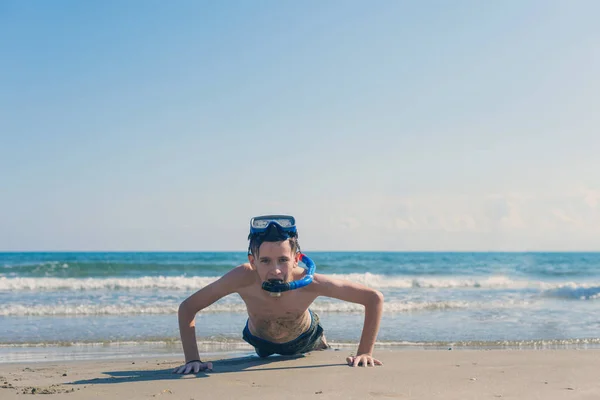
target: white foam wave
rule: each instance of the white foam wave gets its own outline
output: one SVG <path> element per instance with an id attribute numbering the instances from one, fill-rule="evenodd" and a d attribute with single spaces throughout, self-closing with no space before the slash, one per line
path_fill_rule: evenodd
<path id="1" fill-rule="evenodd" d="M 173 304 L 169 305 L 137 305 L 117 304 L 95 305 L 37 305 L 33 306 L 18 304 L 11 304 L 9 305 L 0 305 L 0 316 L 74 316 L 97 315 L 143 315 L 176 314 L 178 310 L 178 305 Z M 218 306 L 214 305 L 202 311 L 204 312 L 226 312 L 245 311 L 244 305 L 240 303 L 239 307 L 230 305 L 224 306 Z"/>
<path id="2" fill-rule="evenodd" d="M 392 277 L 384 275 L 368 273 L 361 274 L 357 273 L 349 274 L 331 274 L 330 276 L 335 278 L 348 280 L 366 285 L 375 288 L 480 288 L 524 288 L 529 286 L 532 282 L 515 280 L 502 276 L 485 277 L 481 278 L 454 277 Z"/>
<path id="3" fill-rule="evenodd" d="M 182 290 L 188 291 L 199 289 L 215 281 L 219 277 L 165 277 L 161 276 L 155 277 L 146 276 L 148 277 L 130 278 L 57 278 L 12 278 L 0 277 L 0 291 L 30 291 L 43 290 L 47 291 L 70 290 L 78 291 L 89 290 L 117 290 L 140 289 L 159 289 Z"/>
<path id="4" fill-rule="evenodd" d="M 367 286 L 379 289 L 392 289 L 396 288 L 401 289 L 451 289 L 455 288 L 460 289 L 513 289 L 517 290 L 526 289 L 548 290 L 557 289 L 565 287 L 574 288 L 591 288 L 600 287 L 600 282 L 577 283 L 573 282 L 539 281 L 525 280 L 515 279 L 500 275 L 496 276 L 473 278 L 465 277 L 391 277 L 384 275 L 365 273 L 363 274 L 332 274 L 330 276 L 363 284 Z"/>
<path id="5" fill-rule="evenodd" d="M 152 276 L 133 278 L 16 278 L 0 277 L 0 291 L 55 291 L 118 290 L 162 289 L 168 290 L 195 291 L 217 280 L 220 277 L 190 277 L 180 276 L 174 277 Z M 573 282 L 552 282 L 521 280 L 500 276 L 476 278 L 464 277 L 392 277 L 384 275 L 367 273 L 355 274 L 332 274 L 331 277 L 347 280 L 363 284 L 376 289 L 441 289 L 463 288 L 504 289 L 532 289 L 547 290 L 564 288 L 581 289 L 600 287 L 600 282 L 582 284 Z"/>
<path id="6" fill-rule="evenodd" d="M 384 349 L 403 348 L 425 348 L 480 349 L 493 349 L 497 348 L 514 349 L 579 349 L 598 348 L 600 344 L 600 338 L 588 337 L 590 338 L 556 339 L 524 340 L 474 341 L 421 341 L 417 342 L 409 341 L 379 341 L 375 343 L 376 348 Z M 131 340 L 84 341 L 53 341 L 31 342 L 0 343 L 0 349 L 36 348 L 61 347 L 89 348 L 94 349 L 99 347 L 105 349 L 113 347 L 154 348 L 180 348 L 181 342 L 177 336 L 172 338 Z M 198 337 L 197 343 L 201 351 L 211 351 L 251 350 L 252 348 L 249 344 L 236 338 L 220 337 L 216 339 Z M 335 348 L 355 348 L 357 343 L 353 340 L 329 340 L 329 344 Z M 97 359 L 98 353 L 94 350 L 93 357 Z"/>
<path id="7" fill-rule="evenodd" d="M 435 301 L 429 302 L 395 301 L 389 302 L 384 303 L 383 311 L 386 313 L 398 313 L 407 312 L 430 311 L 456 309 L 479 308 L 483 305 L 464 301 Z M 315 303 L 311 305 L 311 309 L 318 312 L 334 312 L 344 313 L 363 312 L 364 308 L 362 305 L 353 303 L 343 302 L 325 302 L 321 303 Z"/>
<path id="8" fill-rule="evenodd" d="M 572 283 L 568 283 L 557 287 L 548 289 L 542 294 L 546 297 L 579 300 L 595 300 L 600 298 L 600 285 L 584 285 Z"/>
<path id="9" fill-rule="evenodd" d="M 113 304 L 72 305 L 62 304 L 43 304 L 34 306 L 22 304 L 1 304 L 0 309 L 0 316 L 71 316 L 112 315 L 118 316 L 131 315 L 146 315 L 177 314 L 178 304 L 145 304 L 141 305 Z M 421 302 L 413 302 L 394 301 L 384 303 L 384 313 L 398 313 L 428 311 L 441 311 L 455 309 L 464 309 L 501 308 L 526 306 L 525 302 L 521 304 L 508 302 L 491 302 L 443 301 Z M 335 301 L 317 301 L 310 306 L 312 310 L 321 313 L 361 313 L 365 310 L 362 305 L 351 303 Z M 242 302 L 214 304 L 199 312 L 201 313 L 246 313 L 246 305 Z"/>

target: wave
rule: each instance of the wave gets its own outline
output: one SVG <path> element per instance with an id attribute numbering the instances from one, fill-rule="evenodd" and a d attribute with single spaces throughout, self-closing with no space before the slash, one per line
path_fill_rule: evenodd
<path id="1" fill-rule="evenodd" d="M 331 277 L 355 282 L 363 284 L 367 286 L 380 289 L 385 288 L 398 288 L 402 289 L 417 288 L 518 288 L 518 289 L 531 286 L 531 282 L 527 281 L 514 280 L 503 276 L 497 276 L 476 278 L 466 277 L 399 277 L 377 274 L 373 274 L 368 273 L 336 274 L 330 274 Z"/>
<path id="2" fill-rule="evenodd" d="M 578 285 L 573 283 L 569 283 L 558 287 L 547 290 L 543 293 L 544 297 L 572 300 L 594 300 L 600 298 L 600 285 Z"/>
<path id="3" fill-rule="evenodd" d="M 121 262 L 99 262 L 47 261 L 38 263 L 7 265 L 0 266 L 0 270 L 4 276 L 13 276 L 35 278 L 53 277 L 58 278 L 92 278 L 153 275 L 175 276 L 185 274 L 223 274 L 239 263 L 228 260 L 221 262 L 213 260 L 180 263 L 175 260 L 171 262 L 153 263 Z"/>
<path id="4" fill-rule="evenodd" d="M 178 304 L 142 304 L 138 305 L 118 304 L 101 304 L 79 305 L 57 304 L 42 304 L 33 306 L 29 304 L 0 304 L 0 316 L 97 316 L 102 315 L 115 316 L 138 315 L 154 315 L 177 314 Z M 491 309 L 525 307 L 529 303 L 509 302 L 500 302 L 436 301 L 427 302 L 395 301 L 384 303 L 383 313 L 403 313 L 429 311 L 440 311 L 462 309 Z M 365 310 L 362 305 L 351 303 L 325 300 L 316 302 L 311 305 L 311 310 L 321 313 L 361 313 Z M 246 305 L 242 302 L 223 304 L 216 303 L 200 311 L 199 315 L 203 313 L 246 313 Z"/>
<path id="5" fill-rule="evenodd" d="M 219 277 L 168 277 L 160 276 L 156 277 L 148 276 L 136 278 L 85 278 L 81 279 L 75 278 L 12 278 L 0 277 L 0 291 L 36 291 L 40 290 L 49 291 L 74 290 L 74 291 L 91 290 L 114 290 L 147 289 L 158 289 L 181 290 L 187 291 L 199 289 L 215 281 Z"/>
<path id="6" fill-rule="evenodd" d="M 448 253 L 438 252 L 428 253 L 410 252 L 406 253 L 386 252 L 311 252 L 312 257 L 320 272 L 346 274 L 354 273 L 361 274 L 367 271 L 374 273 L 383 273 L 406 277 L 416 276 L 441 277 L 454 275 L 471 277 L 480 275 L 503 274 L 541 279 L 600 279 L 600 275 L 597 267 L 600 263 L 600 253 Z M 245 251 L 228 252 L 46 252 L 0 253 L 0 276 L 12 277 L 107 278 L 150 276 L 203 276 L 222 275 L 235 266 L 247 261 Z"/>
<path id="7" fill-rule="evenodd" d="M 379 340 L 375 343 L 375 347 L 381 349 L 407 348 L 454 349 L 492 349 L 496 348 L 505 349 L 573 349 L 600 348 L 600 338 L 590 337 L 588 338 L 542 339 L 532 340 L 494 340 L 488 341 L 484 340 L 464 341 L 416 341 Z M 49 347 L 99 347 L 104 348 L 114 346 L 119 348 L 126 347 L 174 348 L 179 353 L 181 342 L 178 337 L 161 337 L 159 338 L 146 338 L 138 340 L 112 340 L 108 339 L 104 341 L 50 341 L 16 342 L 0 342 L 0 349 L 32 348 Z M 197 341 L 200 350 L 216 350 L 229 351 L 237 349 L 253 349 L 250 345 L 238 338 L 220 336 L 216 337 L 199 337 Z M 356 341 L 330 340 L 329 344 L 334 348 L 338 347 L 343 348 L 356 346 Z"/>
<path id="8" fill-rule="evenodd" d="M 220 276 L 179 276 L 175 277 L 165 276 L 144 276 L 135 278 L 20 278 L 0 277 L 0 291 L 76 291 L 99 290 L 133 290 L 156 289 L 183 291 L 195 291 L 217 280 Z M 435 278 L 413 277 L 398 277 L 368 273 L 332 274 L 328 276 L 363 284 L 376 289 L 451 289 L 455 288 L 474 289 L 534 289 L 546 291 L 568 288 L 575 293 L 579 290 L 589 289 L 587 293 L 592 293 L 592 288 L 600 288 L 600 283 L 588 283 L 533 281 L 513 279 L 503 276 L 497 276 L 477 278 L 463 277 L 441 277 Z"/>

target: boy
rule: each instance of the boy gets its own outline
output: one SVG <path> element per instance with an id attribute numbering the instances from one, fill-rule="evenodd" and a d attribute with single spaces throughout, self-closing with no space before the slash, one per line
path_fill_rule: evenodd
<path id="1" fill-rule="evenodd" d="M 383 365 L 380 361 L 372 357 L 373 350 L 381 319 L 383 304 L 383 296 L 380 292 L 358 284 L 315 273 L 311 282 L 303 287 L 275 294 L 263 289 L 263 282 L 272 285 L 309 279 L 306 275 L 306 270 L 297 264 L 301 257 L 294 217 L 281 215 L 256 217 L 252 219 L 249 240 L 248 263 L 238 266 L 214 282 L 201 289 L 182 302 L 178 310 L 179 326 L 186 364 L 175 369 L 175 373 L 182 374 L 195 373 L 212 368 L 212 363 L 200 362 L 195 333 L 195 317 L 197 313 L 221 298 L 233 293 L 238 293 L 246 305 L 249 318 L 243 332 L 244 340 L 255 347 L 256 352 L 261 358 L 273 354 L 291 355 L 329 348 L 317 315 L 308 308 L 318 296 L 325 296 L 364 305 L 366 316 L 356 357 L 347 357 L 348 364 L 352 366 L 368 366 Z"/>

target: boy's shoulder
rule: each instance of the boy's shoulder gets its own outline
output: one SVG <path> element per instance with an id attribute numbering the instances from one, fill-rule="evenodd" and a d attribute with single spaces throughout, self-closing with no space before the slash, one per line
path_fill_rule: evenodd
<path id="1" fill-rule="evenodd" d="M 313 276 L 313 280 L 311 284 L 306 287 L 310 290 L 319 293 L 327 292 L 329 287 L 333 285 L 339 285 L 343 282 L 333 276 L 325 274 L 315 273 Z"/>
<path id="2" fill-rule="evenodd" d="M 319 273 L 315 273 L 313 276 L 313 282 L 317 283 L 318 284 L 330 283 L 335 282 L 340 280 L 335 277 L 336 276 L 325 274 Z"/>
<path id="3" fill-rule="evenodd" d="M 253 273 L 254 271 L 254 270 L 250 263 L 246 262 L 246 263 L 241 264 L 233 268 L 233 270 L 237 270 L 241 272 L 239 273 Z"/>
<path id="4" fill-rule="evenodd" d="M 253 279 L 256 275 L 256 273 L 252 266 L 248 263 L 244 263 L 232 268 L 226 275 L 230 275 L 239 278 L 252 277 Z"/>
<path id="5" fill-rule="evenodd" d="M 243 263 L 233 268 L 220 279 L 225 279 L 228 281 L 234 282 L 234 285 L 239 288 L 247 286 L 252 284 L 256 282 L 257 276 L 255 271 L 252 266 L 248 263 Z"/>

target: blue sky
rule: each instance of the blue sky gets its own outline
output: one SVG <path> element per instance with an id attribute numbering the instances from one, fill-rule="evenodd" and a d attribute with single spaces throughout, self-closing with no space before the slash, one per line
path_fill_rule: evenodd
<path id="1" fill-rule="evenodd" d="M 421 1 L 303 1 L 171 2 L 133 1 L 68 1 L 38 2 L 2 1 L 0 13 L 0 250 L 245 250 L 249 218 L 259 214 L 288 213 L 296 216 L 304 250 L 600 250 L 600 46 L 600 3 L 593 1 Z"/>

